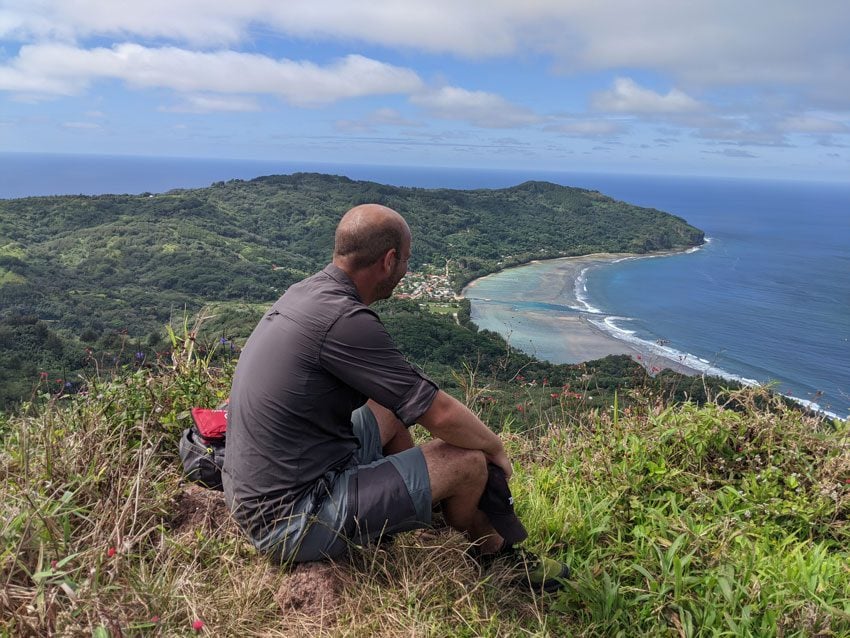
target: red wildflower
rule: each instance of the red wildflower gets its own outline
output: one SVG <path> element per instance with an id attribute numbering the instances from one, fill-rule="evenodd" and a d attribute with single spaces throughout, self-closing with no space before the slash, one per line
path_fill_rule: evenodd
<path id="1" fill-rule="evenodd" d="M 524 406 L 521 404 L 517 404 L 516 409 L 520 412 L 524 412 Z"/>
<path id="2" fill-rule="evenodd" d="M 48 373 L 45 371 L 41 371 L 40 374 L 40 378 L 43 379 L 47 379 L 48 377 Z"/>
<path id="3" fill-rule="evenodd" d="M 155 623 L 159 623 L 160 621 L 160 617 L 157 615 L 155 615 L 151 617 L 150 622 Z"/>
<path id="4" fill-rule="evenodd" d="M 197 619 L 193 621 L 192 625 L 192 629 L 197 632 L 201 631 L 204 628 L 205 624 L 202 620 L 198 619 Z"/>
<path id="5" fill-rule="evenodd" d="M 111 558 L 116 554 L 116 548 L 114 547 L 109 547 L 107 551 L 107 555 L 110 559 Z"/>
<path id="6" fill-rule="evenodd" d="M 551 393 L 550 396 L 553 399 L 558 399 L 560 395 L 557 393 Z"/>
<path id="7" fill-rule="evenodd" d="M 56 561 L 55 559 L 50 561 L 50 565 L 51 569 L 56 569 L 57 565 L 58 565 L 58 561 Z"/>

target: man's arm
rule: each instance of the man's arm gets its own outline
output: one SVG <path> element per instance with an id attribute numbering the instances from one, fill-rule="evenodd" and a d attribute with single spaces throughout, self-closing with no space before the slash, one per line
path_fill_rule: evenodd
<path id="1" fill-rule="evenodd" d="M 512 473 L 511 464 L 500 438 L 491 430 L 470 410 L 461 402 L 440 390 L 436 395 L 430 407 L 418 420 L 434 437 L 461 448 L 481 450 L 489 460 L 503 469 L 508 479 Z"/>

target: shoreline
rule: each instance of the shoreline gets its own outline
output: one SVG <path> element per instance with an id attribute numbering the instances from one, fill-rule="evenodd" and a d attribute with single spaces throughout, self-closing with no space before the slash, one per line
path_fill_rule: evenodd
<path id="1" fill-rule="evenodd" d="M 482 281 L 497 274 L 538 264 L 557 262 L 557 267 L 542 277 L 543 287 L 554 292 L 559 304 L 567 305 L 575 313 L 556 318 L 559 336 L 565 341 L 561 346 L 568 360 L 557 362 L 572 364 L 603 358 L 610 355 L 627 354 L 651 373 L 669 369 L 691 376 L 699 376 L 703 374 L 702 370 L 677 357 L 666 356 L 647 346 L 643 347 L 638 344 L 617 338 L 593 322 L 594 316 L 603 319 L 606 315 L 591 307 L 577 292 L 587 268 L 626 260 L 651 258 L 683 254 L 695 249 L 689 248 L 684 250 L 662 251 L 645 254 L 623 253 L 596 253 L 588 255 L 541 260 L 535 260 L 480 277 L 467 284 L 461 291 L 461 296 L 473 302 L 469 295 Z M 504 337 L 504 330 L 496 330 Z M 473 323 L 480 326 L 473 318 Z"/>

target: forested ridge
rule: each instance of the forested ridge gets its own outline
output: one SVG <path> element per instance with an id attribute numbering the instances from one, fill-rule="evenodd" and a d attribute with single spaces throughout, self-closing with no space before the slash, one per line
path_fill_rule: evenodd
<path id="1" fill-rule="evenodd" d="M 373 201 L 395 208 L 407 218 L 415 238 L 410 269 L 448 265 L 456 289 L 475 277 L 533 259 L 603 252 L 643 252 L 702 244 L 704 234 L 677 216 L 616 201 L 598 192 L 531 181 L 510 188 L 467 190 L 401 188 L 328 175 L 303 173 L 215 183 L 211 187 L 156 194 L 42 197 L 0 200 L 0 407 L 30 392 L 37 381 L 74 389 L 79 372 L 96 365 L 142 364 L 167 347 L 162 326 L 212 304 L 218 315 L 210 324 L 230 346 L 252 326 L 259 308 L 279 296 L 286 287 L 323 266 L 331 256 L 334 229 L 341 214 L 354 205 Z"/>

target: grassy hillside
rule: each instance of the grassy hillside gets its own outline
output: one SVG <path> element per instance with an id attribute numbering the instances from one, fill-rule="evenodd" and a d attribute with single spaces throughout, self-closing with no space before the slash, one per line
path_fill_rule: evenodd
<path id="1" fill-rule="evenodd" d="M 518 466 L 512 485 L 533 546 L 566 559 L 575 571 L 566 590 L 553 596 L 524 593 L 507 587 L 503 572 L 480 573 L 464 555 L 464 540 L 444 530 L 405 534 L 384 548 L 352 548 L 349 561 L 311 573 L 273 568 L 250 548 L 226 517 L 218 494 L 184 486 L 179 473 L 175 442 L 192 405 L 215 405 L 229 390 L 230 365 L 215 369 L 194 355 L 194 341 L 182 339 L 171 362 L 155 372 L 144 368 L 107 382 L 93 380 L 86 395 L 43 397 L 18 417 L 1 417 L 0 554 L 0 632 L 10 635 L 163 636 L 181 635 L 478 636 L 850 636 L 850 451 L 847 424 L 816 421 L 755 390 L 742 391 L 711 404 L 665 407 L 650 391 L 633 391 L 629 405 L 587 410 L 566 397 L 543 404 L 531 395 L 525 411 L 535 416 L 521 424 L 508 412 L 489 423 L 499 430 Z M 488 393 L 471 374 L 464 387 L 471 398 Z M 735 411 L 722 407 L 734 399 Z"/>
<path id="2" fill-rule="evenodd" d="M 294 282 L 324 266 L 331 257 L 334 227 L 342 213 L 357 203 L 378 202 L 397 208 L 409 221 L 414 235 L 413 270 L 428 264 L 449 268 L 457 286 L 479 275 L 533 259 L 602 251 L 639 252 L 696 245 L 703 241 L 703 233 L 672 215 L 615 201 L 597 192 L 533 181 L 497 191 L 400 188 L 327 175 L 297 174 L 217 183 L 208 188 L 172 191 L 164 194 L 43 197 L 0 201 L 0 388 L 0 404 L 29 392 L 44 371 L 51 380 L 72 381 L 87 362 L 132 361 L 139 351 L 148 359 L 165 348 L 161 327 L 170 320 L 212 304 L 230 318 L 221 324 L 222 335 L 245 333 L 255 321 L 245 307 L 270 302 Z"/>

